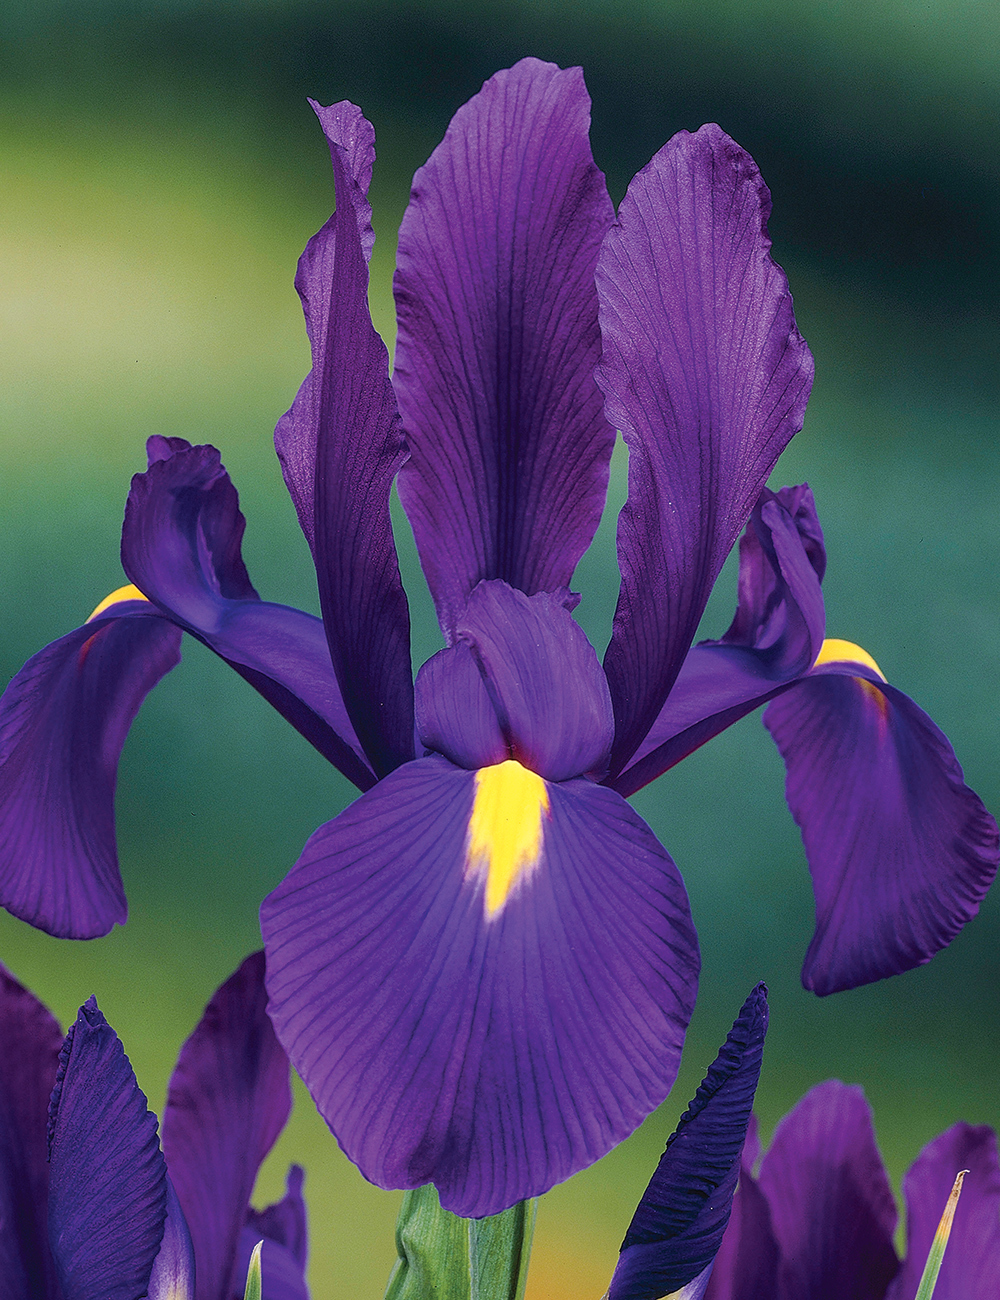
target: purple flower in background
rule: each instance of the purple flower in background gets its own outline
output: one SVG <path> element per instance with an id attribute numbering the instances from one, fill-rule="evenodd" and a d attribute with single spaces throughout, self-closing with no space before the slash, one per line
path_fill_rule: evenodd
<path id="1" fill-rule="evenodd" d="M 768 1018 L 766 988 L 759 984 L 744 1004 L 723 1047 L 671 1137 L 639 1205 L 622 1244 L 619 1261 L 604 1300 L 654 1300 L 678 1293 L 686 1300 L 701 1300 L 730 1217 L 745 1141 L 760 1071 Z"/>
<path id="2" fill-rule="evenodd" d="M 704 1299 L 712 1300 L 914 1300 L 934 1235 L 958 1171 L 967 1170 L 933 1300 L 994 1300 L 1000 1278 L 1000 1171 L 993 1129 L 958 1123 L 928 1143 L 902 1180 L 907 1212 L 906 1257 L 899 1261 L 893 1243 L 897 1214 L 895 1199 L 875 1142 L 870 1109 L 861 1089 L 832 1080 L 814 1087 L 778 1125 L 771 1145 L 755 1175 L 761 1149 L 754 1129 L 748 1139 L 732 1213 Z"/>
<path id="3" fill-rule="evenodd" d="M 0 1272 L 5 1300 L 229 1300 L 241 1297 L 251 1250 L 263 1237 L 263 1300 L 309 1300 L 305 1284 L 306 1228 L 301 1169 L 291 1167 L 286 1198 L 259 1213 L 248 1206 L 259 1166 L 285 1124 L 291 1105 L 288 1063 L 266 1015 L 263 953 L 256 953 L 220 987 L 182 1050 L 170 1084 L 160 1149 L 156 1124 L 116 1035 L 91 997 L 64 1039 L 46 1007 L 0 967 Z"/>
<path id="4" fill-rule="evenodd" d="M 297 274 L 314 366 L 275 435 L 283 472 L 316 564 L 323 619 L 258 599 L 239 554 L 244 522 L 216 450 L 153 437 L 148 471 L 132 480 L 121 552 L 130 584 L 104 601 L 89 623 L 34 656 L 10 686 L 0 710 L 0 902 L 50 933 L 89 938 L 126 917 L 114 841 L 113 795 L 118 751 L 143 694 L 176 662 L 181 629 L 227 660 L 364 794 L 317 833 L 262 911 L 272 1015 L 278 1034 L 343 1148 L 372 1182 L 396 1188 L 435 1182 L 445 1208 L 473 1217 L 495 1212 L 576 1172 L 622 1140 L 669 1092 L 695 996 L 699 952 L 678 870 L 625 798 L 759 704 L 788 766 L 788 800 L 803 832 L 817 899 L 817 926 L 802 978 L 820 994 L 878 979 L 930 959 L 975 912 L 997 866 L 997 827 L 964 781 L 947 740 L 856 645 L 825 639 L 822 536 L 808 487 L 768 491 L 765 480 L 802 420 L 813 368 L 765 232 L 771 199 L 751 158 L 715 125 L 675 136 L 633 181 L 616 217 L 588 145 L 589 103 L 580 73 L 529 59 L 491 79 L 456 115 L 443 142 L 417 176 L 400 235 L 396 288 L 400 329 L 393 377 L 367 307 L 373 129 L 352 104 L 316 108 L 330 146 L 338 208 L 305 250 Z M 569 583 L 602 513 L 615 428 L 629 443 L 629 497 L 619 522 L 620 599 L 603 668 L 573 617 Z M 447 643 L 411 680 L 408 611 L 389 522 L 389 493 L 396 475 Z M 741 530 L 738 612 L 723 639 L 691 647 L 711 587 Z"/>

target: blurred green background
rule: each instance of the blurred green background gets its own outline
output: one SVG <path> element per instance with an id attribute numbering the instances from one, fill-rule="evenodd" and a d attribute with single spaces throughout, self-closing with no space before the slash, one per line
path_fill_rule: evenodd
<path id="1" fill-rule="evenodd" d="M 379 132 L 372 298 L 378 328 L 392 338 L 391 266 L 410 176 L 440 137 L 451 113 L 494 71 L 527 53 L 584 66 L 594 101 L 594 151 L 617 200 L 632 174 L 675 130 L 715 119 L 755 155 L 774 193 L 773 237 L 818 367 L 806 428 L 782 460 L 774 482 L 812 482 L 831 551 L 826 590 L 830 634 L 857 641 L 948 731 L 971 784 L 998 810 L 998 445 L 1000 9 L 985 3 L 650 0 L 512 0 L 475 9 L 452 0 L 315 3 L 310 0 L 51 0 L 0 10 L 0 469 L 4 486 L 0 559 L 0 676 L 4 681 L 42 644 L 78 624 L 122 578 L 117 558 L 122 502 L 152 432 L 215 442 L 243 496 L 248 568 L 264 597 L 316 608 L 314 576 L 271 450 L 271 431 L 309 365 L 292 279 L 296 257 L 333 202 L 326 147 L 304 97 L 360 102 Z M 831 1075 L 865 1085 L 894 1180 L 931 1136 L 958 1118 L 997 1125 L 1000 909 L 996 901 L 931 965 L 887 983 L 820 1001 L 800 989 L 797 972 L 811 931 L 812 898 L 798 835 L 783 802 L 781 764 L 757 718 L 747 719 L 635 799 L 684 872 L 704 952 L 701 994 L 676 1092 L 627 1145 L 542 1200 L 530 1298 L 600 1296 L 625 1226 L 662 1145 L 753 981 L 767 979 L 773 1017 L 758 1107 L 765 1133 L 808 1086 Z M 0 916 L 0 957 L 67 1022 L 92 991 L 121 1035 L 152 1105 L 159 1110 L 175 1054 L 214 988 L 257 943 L 257 905 L 293 862 L 306 836 L 350 800 L 352 789 L 222 664 L 190 642 L 182 665 L 150 697 L 125 748 L 119 780 L 119 846 L 132 912 L 128 926 L 90 945 L 55 941 Z M 399 1196 L 369 1187 L 342 1156 L 300 1088 L 293 1121 L 261 1176 L 257 1199 L 276 1196 L 289 1158 L 306 1164 L 311 1217 L 314 1296 L 379 1296 L 394 1255 L 391 1231 Z M 608 514 L 578 573 L 581 622 L 603 650 L 615 599 L 614 516 L 624 497 L 624 461 L 617 455 Z M 415 665 L 439 646 L 438 633 L 404 520 L 397 535 L 412 605 Z M 728 568 L 705 620 L 705 635 L 720 635 L 734 604 L 734 574 Z"/>

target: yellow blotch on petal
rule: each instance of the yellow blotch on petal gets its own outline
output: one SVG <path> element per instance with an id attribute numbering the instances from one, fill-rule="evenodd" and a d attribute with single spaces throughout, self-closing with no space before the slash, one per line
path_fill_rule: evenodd
<path id="1" fill-rule="evenodd" d="M 876 673 L 882 681 L 887 681 L 875 660 L 867 651 L 855 644 L 842 639 L 825 639 L 813 667 L 832 662 L 850 662 L 864 665 Z"/>
<path id="2" fill-rule="evenodd" d="M 541 856 L 544 835 L 543 816 L 549 815 L 550 803 L 546 782 L 514 759 L 477 770 L 475 778 L 475 794 L 469 822 L 466 853 L 466 874 L 485 874 L 485 905 L 487 916 L 492 917 L 502 908 L 517 881 L 536 866 Z"/>
<path id="3" fill-rule="evenodd" d="M 133 584 L 126 584 L 106 596 L 96 607 L 86 621 L 89 622 L 103 613 L 110 607 L 118 603 L 137 600 L 149 601 L 147 597 Z"/>

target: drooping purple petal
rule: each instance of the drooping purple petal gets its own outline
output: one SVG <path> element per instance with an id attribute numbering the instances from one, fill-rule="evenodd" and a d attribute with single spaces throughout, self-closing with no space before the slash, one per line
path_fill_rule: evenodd
<path id="1" fill-rule="evenodd" d="M 250 1210 L 240 1239 L 236 1279 L 245 1278 L 252 1251 L 257 1242 L 263 1240 L 262 1261 L 262 1300 L 308 1300 L 308 1290 L 305 1283 L 305 1272 L 307 1261 L 307 1225 L 305 1205 L 302 1195 L 303 1171 L 298 1165 L 292 1165 L 288 1171 L 286 1197 L 260 1211 Z M 243 1290 L 238 1287 L 235 1294 L 238 1300 L 242 1300 Z"/>
<path id="2" fill-rule="evenodd" d="M 609 784 L 624 795 L 630 795 L 733 723 L 765 703 L 813 666 L 822 645 L 825 619 L 820 583 L 825 565 L 822 535 L 808 485 L 773 492 L 764 488 L 740 542 L 739 601 L 734 620 L 722 640 L 701 642 L 688 652 L 672 690 L 629 767 Z"/>
<path id="3" fill-rule="evenodd" d="M 315 537 L 315 484 L 320 388 L 314 377 L 321 368 L 330 316 L 336 241 L 337 219 L 335 213 L 308 242 L 298 264 L 295 285 L 301 301 L 315 369 L 300 388 L 289 411 L 279 421 L 275 431 L 276 452 L 304 534 L 313 549 Z M 310 100 L 331 148 L 344 150 L 353 184 L 349 187 L 365 260 L 370 258 L 374 237 L 371 208 L 367 196 L 375 161 L 374 130 L 358 107 L 345 100 L 327 107 Z"/>
<path id="4" fill-rule="evenodd" d="M 769 1205 L 753 1174 L 753 1169 L 759 1155 L 756 1122 L 752 1120 L 743 1154 L 737 1189 L 733 1200 L 732 1211 L 705 1293 L 705 1300 L 778 1300 L 779 1251 L 772 1227 Z"/>
<path id="5" fill-rule="evenodd" d="M 160 610 L 222 657 L 253 686 L 329 760 L 362 790 L 375 782 L 349 718 L 333 668 L 322 622 L 303 611 L 261 601 L 249 580 L 240 551 L 245 522 L 239 508 L 238 497 L 214 447 L 192 446 L 174 438 L 169 447 L 156 446 L 148 471 L 133 478 L 122 531 L 122 563 L 134 583 Z"/>
<path id="6" fill-rule="evenodd" d="M 288 1063 L 267 1017 L 263 953 L 255 953 L 216 991 L 196 1029 L 184 1045 L 170 1083 L 163 1123 L 164 1146 L 171 1177 L 192 1235 L 196 1262 L 197 1300 L 227 1300 L 233 1287 L 237 1250 L 258 1168 L 285 1124 L 291 1107 Z"/>
<path id="7" fill-rule="evenodd" d="M 399 769 L 313 836 L 295 868 L 262 907 L 272 1017 L 291 1058 L 344 1149 L 369 1180 L 387 1188 L 436 1183 L 444 1207 L 467 1217 L 494 1213 L 567 1177 L 618 1143 L 667 1094 L 693 999 L 699 958 L 683 886 L 670 859 L 638 816 L 617 795 L 584 779 L 550 785 L 512 762 L 514 801 L 480 802 L 495 776 L 511 776 L 507 765 L 471 774 L 434 755 Z M 505 859 L 512 872 L 492 896 L 513 836 L 525 851 Z"/>
<path id="8" fill-rule="evenodd" d="M 963 773 L 945 736 L 907 696 L 890 686 L 863 664 L 827 663 L 768 706 L 764 720 L 786 762 L 786 798 L 802 833 L 816 900 L 816 930 L 803 965 L 802 984 L 820 995 L 860 985 L 923 964 L 950 942 L 975 913 L 997 869 L 997 824 L 963 780 Z"/>
<path id="9" fill-rule="evenodd" d="M 654 1300 L 679 1290 L 708 1271 L 719 1250 L 729 1219 L 762 1060 L 768 1012 L 765 987 L 761 984 L 750 994 L 717 1057 L 671 1137 L 627 1231 L 608 1293 L 608 1300 Z"/>
<path id="10" fill-rule="evenodd" d="M 761 1167 L 759 1184 L 769 1203 L 773 1228 L 782 1256 L 779 1295 L 788 1300 L 881 1300 L 899 1265 L 892 1242 L 897 1214 L 892 1191 L 875 1142 L 870 1111 L 861 1089 L 830 1080 L 813 1088 L 779 1124 Z"/>
<path id="11" fill-rule="evenodd" d="M 994 1300 L 1000 1275 L 1000 1169 L 995 1132 L 991 1128 L 958 1123 L 928 1144 L 902 1180 L 907 1209 L 907 1254 L 885 1300 L 913 1300 L 942 1213 L 958 1171 L 967 1170 L 933 1300 Z"/>
<path id="12" fill-rule="evenodd" d="M 47 1233 L 47 1207 L 49 1176 L 46 1139 L 47 1112 L 63 1036 L 57 1022 L 33 994 L 0 965 L 0 1275 L 6 1300 L 45 1300 L 54 1294 L 54 1274 Z"/>
<path id="13" fill-rule="evenodd" d="M 421 673 L 421 740 L 461 765 L 479 768 L 511 756 L 548 780 L 560 781 L 586 773 L 603 773 L 612 738 L 613 722 L 606 680 L 591 645 L 564 605 L 562 593 L 540 593 L 530 597 L 499 580 L 478 584 L 454 630 L 459 642 L 439 654 Z M 491 709 L 496 723 L 491 725 L 484 708 Z M 505 751 L 498 753 L 498 734 Z"/>
<path id="14" fill-rule="evenodd" d="M 596 529 L 604 504 L 614 432 L 605 419 L 593 372 L 600 355 L 594 270 L 602 238 L 614 215 L 602 176 L 593 162 L 588 140 L 590 103 L 579 67 L 567 70 L 529 57 L 497 74 L 455 116 L 442 143 L 416 177 L 400 231 L 395 288 L 399 326 L 393 379 L 411 452 L 398 483 L 443 630 L 449 642 L 470 592 L 481 580 L 500 579 L 529 594 L 565 587 Z"/>
<path id="15" fill-rule="evenodd" d="M 149 1110 L 120 1042 L 91 997 L 81 1010 L 62 1047 L 49 1113 L 50 1190 L 49 1195 L 49 1240 L 64 1300 L 139 1300 L 147 1295 L 152 1267 L 163 1237 L 167 1197 L 166 1167 L 157 1137 L 156 1117 Z"/>
<path id="16" fill-rule="evenodd" d="M 164 1230 L 159 1250 L 153 1264 L 146 1300 L 195 1300 L 195 1262 L 193 1245 L 187 1223 L 175 1191 L 168 1174 L 166 1185 L 167 1194 Z"/>
<path id="17" fill-rule="evenodd" d="M 179 661 L 180 633 L 146 600 L 123 600 L 33 656 L 11 682 L 0 702 L 0 904 L 18 917 L 60 938 L 90 938 L 105 934 L 128 915 L 116 851 L 114 805 L 118 761 L 128 729 L 148 691 Z"/>
<path id="18" fill-rule="evenodd" d="M 713 124 L 676 135 L 634 179 L 601 250 L 596 273 L 604 349 L 596 378 L 605 394 L 607 419 L 621 430 L 629 448 L 629 499 L 619 518 L 618 551 L 622 582 L 612 638 L 605 662 L 617 719 L 612 774 L 617 775 L 638 748 L 664 703 L 689 648 L 713 584 L 785 444 L 801 426 L 812 377 L 812 359 L 795 326 L 785 274 L 771 261 L 766 223 L 770 210 L 770 195 L 749 155 Z"/>

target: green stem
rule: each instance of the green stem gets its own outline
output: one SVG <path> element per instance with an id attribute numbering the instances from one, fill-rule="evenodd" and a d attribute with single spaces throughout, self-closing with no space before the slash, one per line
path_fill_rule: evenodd
<path id="1" fill-rule="evenodd" d="M 405 1194 L 396 1228 L 397 1261 L 388 1284 L 384 1300 L 523 1300 L 536 1211 L 536 1201 L 522 1202 L 497 1215 L 478 1220 L 461 1218 L 442 1209 L 434 1186 L 425 1186 Z"/>

